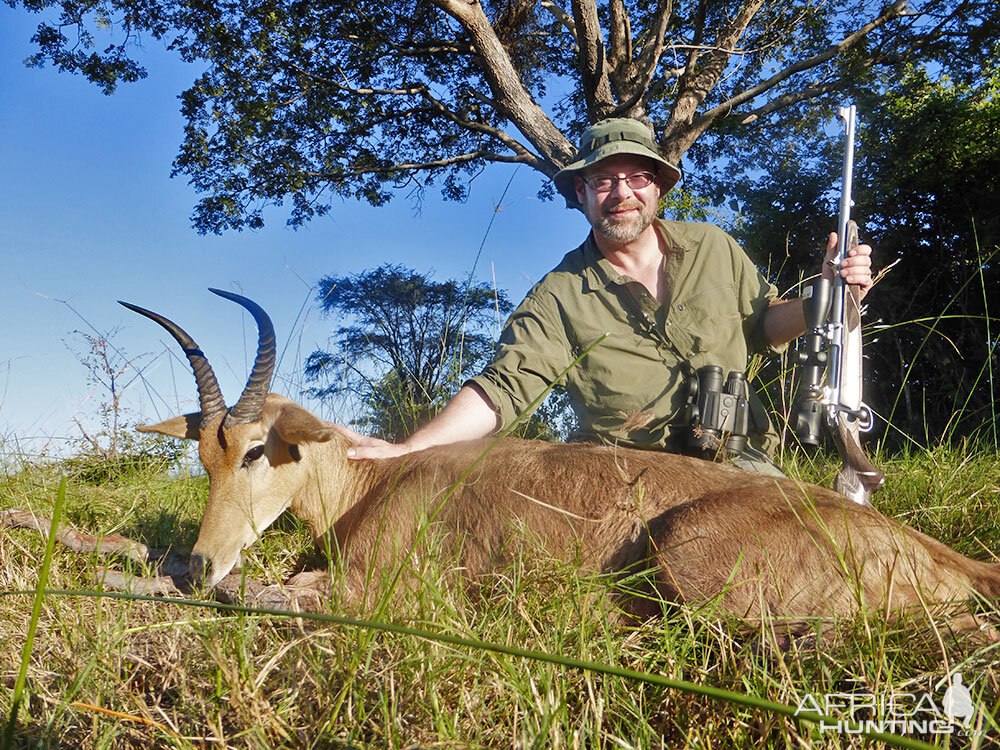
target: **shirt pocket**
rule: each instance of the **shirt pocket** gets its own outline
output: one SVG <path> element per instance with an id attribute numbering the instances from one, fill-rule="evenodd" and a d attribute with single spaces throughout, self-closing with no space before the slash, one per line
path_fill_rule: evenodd
<path id="1" fill-rule="evenodd" d="M 589 352 L 567 376 L 567 386 L 574 399 L 582 402 L 593 419 L 599 415 L 615 416 L 625 421 L 632 413 L 646 409 L 663 387 L 670 374 L 666 371 L 663 354 L 653 338 L 631 328 L 622 326 L 611 332 L 592 348 Z M 598 340 L 604 333 L 588 326 L 578 326 L 574 332 L 581 338 L 573 346 L 573 355 L 578 356 L 591 344 Z"/>
<path id="2" fill-rule="evenodd" d="M 692 349 L 694 354 L 709 354 L 730 355 L 735 338 L 742 340 L 742 321 L 733 283 L 729 283 L 703 290 L 685 299 L 677 304 L 677 311 L 682 314 L 683 325 L 692 338 Z M 745 351 L 745 344 L 739 348 Z"/>

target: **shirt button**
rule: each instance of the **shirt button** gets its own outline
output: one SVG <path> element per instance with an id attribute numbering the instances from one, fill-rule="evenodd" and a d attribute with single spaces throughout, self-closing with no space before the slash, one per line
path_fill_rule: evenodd
<path id="1" fill-rule="evenodd" d="M 679 311 L 683 311 L 684 310 L 684 306 L 685 305 L 681 304 L 677 306 L 677 310 Z"/>

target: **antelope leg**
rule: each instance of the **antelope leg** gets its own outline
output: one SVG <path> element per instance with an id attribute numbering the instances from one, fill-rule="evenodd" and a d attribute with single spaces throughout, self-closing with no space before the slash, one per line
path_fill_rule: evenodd
<path id="1" fill-rule="evenodd" d="M 187 575 L 188 569 L 185 559 L 171 549 L 151 548 L 144 544 L 127 538 L 119 534 L 112 534 L 100 537 L 79 531 L 67 525 L 63 525 L 56 531 L 56 538 L 61 544 L 77 554 L 121 555 L 138 564 L 154 566 L 162 575 L 174 577 Z M 49 535 L 51 528 L 51 520 L 32 511 L 12 509 L 0 512 L 0 528 L 24 528 L 33 530 L 44 536 Z"/>
<path id="2" fill-rule="evenodd" d="M 94 552 L 101 554 L 123 554 L 135 562 L 144 563 L 149 561 L 151 550 L 145 545 L 115 534 L 100 538 L 80 532 L 68 526 L 62 526 L 57 530 L 56 539 L 62 544 L 78 554 L 86 554 Z M 0 527 L 32 529 L 43 535 L 49 535 L 52 521 L 31 511 L 12 509 L 0 512 Z"/>

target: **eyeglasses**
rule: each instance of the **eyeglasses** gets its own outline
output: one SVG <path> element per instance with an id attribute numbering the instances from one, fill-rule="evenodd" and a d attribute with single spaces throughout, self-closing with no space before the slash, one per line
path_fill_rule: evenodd
<path id="1" fill-rule="evenodd" d="M 633 190 L 639 190 L 647 187 L 658 179 L 654 174 L 647 172 L 637 172 L 624 177 L 612 176 L 603 176 L 583 177 L 584 182 L 596 192 L 609 192 L 613 190 L 617 187 L 618 183 L 624 181 L 629 188 Z"/>

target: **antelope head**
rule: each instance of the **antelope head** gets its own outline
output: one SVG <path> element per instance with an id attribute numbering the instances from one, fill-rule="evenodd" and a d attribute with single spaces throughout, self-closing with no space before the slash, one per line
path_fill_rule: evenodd
<path id="1" fill-rule="evenodd" d="M 124 302 L 120 304 L 151 319 L 167 330 L 183 349 L 194 371 L 201 410 L 147 426 L 140 426 L 138 430 L 199 441 L 199 457 L 210 478 L 209 498 L 190 560 L 191 577 L 212 587 L 236 566 L 243 548 L 250 545 L 291 503 L 308 479 L 299 445 L 306 443 L 328 441 L 336 435 L 332 428 L 306 409 L 279 395 L 268 392 L 275 365 L 275 338 L 272 322 L 260 306 L 243 296 L 211 288 L 212 292 L 246 307 L 255 320 L 259 331 L 258 351 L 247 383 L 237 403 L 228 409 L 209 361 L 191 337 L 175 323 L 154 312 Z"/>

